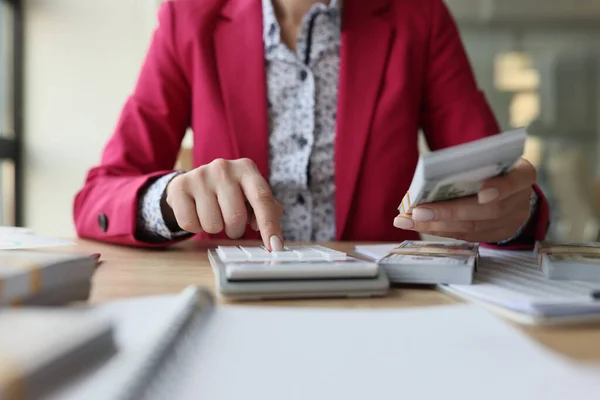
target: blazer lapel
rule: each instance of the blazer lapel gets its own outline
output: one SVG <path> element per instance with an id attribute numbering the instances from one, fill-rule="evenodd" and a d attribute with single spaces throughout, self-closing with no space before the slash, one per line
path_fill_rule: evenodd
<path id="1" fill-rule="evenodd" d="M 381 88 L 394 30 L 385 18 L 389 0 L 345 0 L 343 4 L 342 31 L 337 127 L 335 149 L 336 181 L 336 238 L 341 241 L 352 203 L 356 184 L 360 171 L 363 154 L 370 131 L 371 123 Z"/>
<path id="2" fill-rule="evenodd" d="M 255 162 L 263 176 L 268 180 L 268 117 L 264 54 L 262 9 L 260 0 L 228 0 L 222 10 L 221 20 L 215 28 L 214 43 L 218 74 L 225 108 L 230 127 L 231 140 L 236 158 L 247 157 Z"/>

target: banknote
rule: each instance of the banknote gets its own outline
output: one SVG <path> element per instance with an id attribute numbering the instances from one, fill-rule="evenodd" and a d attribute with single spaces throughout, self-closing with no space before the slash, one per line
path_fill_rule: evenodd
<path id="1" fill-rule="evenodd" d="M 479 192 L 485 180 L 492 177 L 504 174 L 510 169 L 511 165 L 507 164 L 496 164 L 498 165 L 487 166 L 460 174 L 447 177 L 439 181 L 435 181 L 428 185 L 432 188 L 424 192 L 422 202 L 427 203 L 451 200 L 457 198 L 470 196 Z"/>
<path id="2" fill-rule="evenodd" d="M 421 204 L 445 201 L 474 195 L 479 192 L 486 181 L 491 178 L 505 174 L 511 170 L 523 154 L 526 135 L 525 129 L 515 129 L 490 137 L 426 154 L 420 157 L 409 189 L 404 196 L 398 208 L 401 214 L 411 214 L 414 207 Z"/>
<path id="3" fill-rule="evenodd" d="M 548 279 L 559 280 L 572 280 L 581 281 L 600 282 L 600 243 L 596 242 L 580 243 L 568 242 L 541 241 L 537 242 L 534 250 L 534 254 L 540 267 L 544 274 Z"/>
<path id="4" fill-rule="evenodd" d="M 429 255 L 394 254 L 393 254 L 390 254 L 378 262 L 381 264 L 408 263 L 419 266 L 420 265 L 429 265 L 433 263 L 440 265 L 467 265 L 469 262 L 469 257 L 464 257 L 449 255 L 439 255 L 435 254 Z"/>
<path id="5" fill-rule="evenodd" d="M 550 254 L 548 257 L 551 262 L 570 262 L 598 264 L 600 268 L 600 252 L 597 254 Z"/>
<path id="6" fill-rule="evenodd" d="M 391 281 L 399 283 L 448 284 L 470 284 L 479 261 L 479 243 L 448 241 L 418 241 L 408 240 L 389 250 L 388 254 L 377 261 L 386 271 Z"/>
<path id="7" fill-rule="evenodd" d="M 402 243 L 390 251 L 391 254 L 434 255 L 450 255 L 473 256 L 478 255 L 479 244 L 470 242 L 446 241 L 441 242 L 429 241 L 417 241 L 409 240 Z"/>
<path id="8" fill-rule="evenodd" d="M 541 263 L 544 255 L 552 256 L 556 260 L 560 260 L 555 256 L 562 255 L 585 255 L 587 256 L 600 255 L 600 242 L 589 242 L 585 243 L 571 242 L 543 241 L 538 241 L 535 246 L 534 253 L 539 263 Z"/>

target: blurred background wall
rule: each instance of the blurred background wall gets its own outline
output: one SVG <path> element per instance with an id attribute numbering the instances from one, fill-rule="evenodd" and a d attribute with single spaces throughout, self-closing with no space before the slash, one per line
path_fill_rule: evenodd
<path id="1" fill-rule="evenodd" d="M 75 235 L 72 220 L 73 196 L 83 182 L 87 169 L 98 161 L 104 145 L 115 125 L 120 110 L 134 83 L 145 53 L 155 21 L 156 2 L 140 0 L 25 0 L 26 23 L 25 34 L 25 155 L 25 224 L 42 233 L 65 236 Z"/>
<path id="2" fill-rule="evenodd" d="M 530 126 L 526 156 L 538 169 L 538 181 L 548 196 L 551 206 L 553 223 L 549 234 L 551 238 L 574 240 L 596 240 L 600 227 L 598 217 L 600 196 L 599 187 L 600 166 L 598 162 L 600 119 L 600 45 L 600 0 L 447 0 L 457 20 L 480 86 L 485 92 L 503 129 L 518 126 Z"/>
<path id="3" fill-rule="evenodd" d="M 600 0 L 446 0 L 457 21 L 480 86 L 485 92 L 503 129 L 522 125 L 530 126 L 526 157 L 539 169 L 539 182 L 550 199 L 553 215 L 550 237 L 574 240 L 595 240 L 599 232 L 600 168 L 598 161 L 600 118 Z M 87 169 L 98 161 L 102 148 L 112 131 L 124 100 L 131 90 L 143 59 L 156 18 L 157 0 L 23 0 L 26 17 L 25 34 L 25 118 L 24 143 L 26 159 L 24 164 L 25 224 L 40 232 L 60 236 L 72 236 L 74 232 L 71 215 L 73 196 L 82 183 Z M 2 198 L 4 204 L 10 204 L 10 177 L 4 174 Z M 4 207 L 3 223 L 10 222 L 10 207 Z"/>

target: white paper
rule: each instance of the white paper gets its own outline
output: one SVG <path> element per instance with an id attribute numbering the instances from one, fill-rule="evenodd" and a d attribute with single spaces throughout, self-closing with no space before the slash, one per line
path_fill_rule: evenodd
<path id="1" fill-rule="evenodd" d="M 0 250 L 27 249 L 75 245 L 73 242 L 48 237 L 36 234 L 25 228 L 0 227 Z"/>
<path id="2" fill-rule="evenodd" d="M 538 345 L 479 307 L 466 305 L 397 310 L 357 309 L 353 310 L 278 308 L 223 307 L 216 311 L 203 331 L 188 340 L 188 345 L 180 351 L 188 363 L 178 365 L 161 379 L 163 390 L 152 390 L 148 400 L 168 398 L 188 400 L 202 398 L 214 400 L 252 399 L 271 400 L 339 399 L 352 400 L 404 398 L 409 399 L 435 399 L 448 398 L 466 400 L 524 399 L 531 400 L 586 399 L 593 393 L 600 393 L 600 368 L 574 364 Z"/>
<path id="3" fill-rule="evenodd" d="M 0 226 L 0 234 L 12 234 L 16 233 L 23 234 L 27 234 L 34 233 L 32 229 L 24 227 L 3 226 Z"/>
<path id="4" fill-rule="evenodd" d="M 394 248 L 400 245 L 402 243 L 393 243 L 389 244 L 364 245 L 356 245 L 354 250 L 358 253 L 373 259 L 374 260 L 378 260 L 384 257 Z"/>
<path id="5" fill-rule="evenodd" d="M 471 287 L 453 285 L 453 289 L 481 298 L 488 297 L 490 301 L 502 306 L 516 310 L 531 308 L 531 313 L 550 315 L 562 315 L 572 313 L 600 313 L 600 302 L 594 300 L 590 294 L 595 290 L 600 289 L 600 284 L 574 281 L 562 281 L 548 280 L 541 271 L 532 253 L 528 251 L 505 251 L 481 249 L 481 267 L 476 274 L 475 284 Z"/>
<path id="6" fill-rule="evenodd" d="M 551 352 L 512 328 L 479 306 L 454 305 L 411 309 L 313 309 L 266 307 L 219 306 L 201 323 L 194 324 L 165 362 L 161 373 L 153 378 L 143 399 L 195 400 L 201 398 L 216 400 L 250 399 L 273 400 L 335 399 L 354 400 L 399 398 L 418 399 L 458 398 L 465 400 L 525 399 L 530 400 L 588 399 L 600 390 L 600 365 L 579 364 Z M 120 361 L 135 361 L 153 342 L 182 300 L 180 296 L 162 296 L 114 303 L 97 308 L 100 314 L 117 322 L 117 339 L 120 349 Z M 76 390 L 66 390 L 52 399 L 112 399 L 110 392 L 126 381 L 131 368 L 121 368 L 119 374 L 104 374 L 82 381 Z"/>

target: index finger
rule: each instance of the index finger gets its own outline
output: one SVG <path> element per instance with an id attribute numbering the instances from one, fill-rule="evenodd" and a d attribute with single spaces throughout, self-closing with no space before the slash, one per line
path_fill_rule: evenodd
<path id="1" fill-rule="evenodd" d="M 283 236 L 279 221 L 281 217 L 281 211 L 279 205 L 275 199 L 268 184 L 262 176 L 257 172 L 243 174 L 240 180 L 240 185 L 245 196 L 253 210 L 263 242 L 266 248 L 272 251 L 279 251 L 283 250 Z"/>

